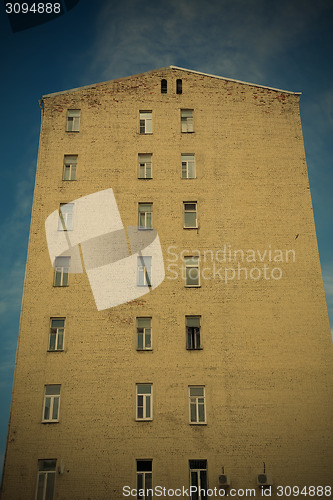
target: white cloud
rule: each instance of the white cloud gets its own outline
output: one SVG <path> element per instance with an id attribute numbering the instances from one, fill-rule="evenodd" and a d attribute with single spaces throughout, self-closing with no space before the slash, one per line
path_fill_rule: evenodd
<path id="1" fill-rule="evenodd" d="M 99 75 L 101 80 L 106 80 L 172 64 L 214 74 L 266 84 L 267 70 L 278 58 L 286 56 L 292 47 L 301 44 L 316 26 L 316 20 L 329 6 L 328 0 L 318 0 L 315 4 L 301 0 L 290 2 L 285 1 L 275 4 L 262 0 L 173 0 L 157 2 L 126 0 L 118 4 L 106 2 L 101 10 L 96 22 L 96 39 L 91 52 L 91 63 L 88 73 L 93 74 L 92 81 Z"/>

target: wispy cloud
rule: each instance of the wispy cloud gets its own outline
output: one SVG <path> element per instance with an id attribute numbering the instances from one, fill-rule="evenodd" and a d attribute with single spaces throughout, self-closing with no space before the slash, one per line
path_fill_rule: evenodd
<path id="1" fill-rule="evenodd" d="M 96 21 L 96 39 L 91 51 L 91 64 L 88 70 L 95 77 L 99 73 L 101 81 L 173 64 L 224 76 L 269 84 L 267 73 L 269 69 L 293 47 L 297 47 L 309 34 L 316 21 L 330 6 L 328 0 L 318 0 L 315 4 L 301 0 L 293 2 L 283 1 L 275 5 L 264 0 L 210 0 L 170 0 L 166 2 L 154 2 L 126 0 L 118 4 L 106 2 Z"/>

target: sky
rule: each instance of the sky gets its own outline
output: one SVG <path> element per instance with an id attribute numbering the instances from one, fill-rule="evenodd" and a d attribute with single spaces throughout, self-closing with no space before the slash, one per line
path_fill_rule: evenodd
<path id="1" fill-rule="evenodd" d="M 139 73 L 171 65 L 266 86 L 302 93 L 300 104 L 302 124 L 319 250 L 331 326 L 333 327 L 333 194 L 333 63 L 333 4 L 332 0 L 207 0 L 79 0 L 75 6 L 64 14 L 46 23 L 14 33 L 5 12 L 5 2 L 0 2 L 1 92 L 2 97 L 1 164 L 0 277 L 0 474 L 4 456 L 16 350 L 39 138 L 41 112 L 38 101 L 43 95 Z"/>

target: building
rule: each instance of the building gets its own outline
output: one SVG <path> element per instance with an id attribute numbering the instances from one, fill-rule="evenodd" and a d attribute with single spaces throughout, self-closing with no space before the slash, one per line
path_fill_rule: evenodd
<path id="1" fill-rule="evenodd" d="M 41 102 L 42 123 L 13 393 L 2 487 L 2 500 L 97 500 L 136 497 L 135 489 L 165 487 L 164 497 L 187 496 L 189 486 L 212 489 L 214 496 L 227 492 L 244 497 L 246 488 L 276 498 L 290 495 L 289 487 L 297 487 L 309 496 L 330 496 L 332 483 L 332 344 L 316 239 L 299 112 L 299 94 L 170 66 L 130 77 L 44 96 Z M 132 250 L 131 267 L 120 267 L 128 249 Z M 192 500 L 206 498 L 204 491 L 192 489 Z M 149 498 L 153 495 L 139 493 L 137 498 Z"/>

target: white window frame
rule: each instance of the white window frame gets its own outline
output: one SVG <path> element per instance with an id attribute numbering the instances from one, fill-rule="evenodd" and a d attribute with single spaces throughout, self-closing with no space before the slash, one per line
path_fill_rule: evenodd
<path id="1" fill-rule="evenodd" d="M 51 384 L 49 385 L 45 385 L 44 390 L 43 412 L 42 417 L 42 423 L 48 423 L 59 422 L 60 408 L 60 400 L 61 384 Z M 49 415 L 47 418 L 45 415 L 46 406 L 47 400 L 50 400 L 49 411 Z M 53 414 L 55 403 L 57 406 L 57 412 L 55 416 Z M 48 391 L 51 394 L 47 394 Z M 53 393 L 50 391 L 54 391 Z"/>
<path id="2" fill-rule="evenodd" d="M 53 352 L 59 351 L 63 351 L 64 350 L 64 346 L 65 324 L 65 318 L 61 318 L 53 317 L 51 318 L 50 319 L 50 329 L 49 338 L 48 351 Z M 63 325 L 62 327 L 52 326 L 52 325 L 54 321 L 63 321 Z M 54 335 L 55 339 L 54 344 L 55 348 L 53 350 L 51 347 L 51 340 Z M 62 342 L 59 340 L 61 338 Z M 61 347 L 58 346 L 61 345 Z"/>
<path id="3" fill-rule="evenodd" d="M 186 256 L 184 257 L 185 271 L 185 287 L 200 287 L 200 261 L 199 256 Z M 190 274 L 191 273 L 191 269 L 197 269 L 197 283 L 194 284 L 188 283 L 187 278 L 187 273 L 188 269 Z M 198 262 L 195 264 L 192 260 L 192 263 L 189 259 L 194 259 Z"/>
<path id="4" fill-rule="evenodd" d="M 183 202 L 184 220 L 184 229 L 196 229 L 198 228 L 198 224 L 197 201 L 186 201 L 188 202 Z M 195 213 L 195 225 L 187 225 L 186 218 L 186 214 L 190 214 L 191 213 Z M 195 208 L 188 208 L 189 205 L 195 205 Z"/>
<path id="5" fill-rule="evenodd" d="M 185 316 L 186 329 L 186 345 L 188 350 L 198 350 L 202 349 L 201 334 L 201 316 L 193 315 L 189 316 Z M 198 320 L 199 325 L 193 326 L 187 324 L 191 322 L 191 320 Z M 194 331 L 197 330 L 199 331 Z"/>
<path id="6" fill-rule="evenodd" d="M 153 418 L 153 385 L 150 383 L 141 383 L 136 385 L 136 421 L 151 421 Z M 144 386 L 150 387 L 150 392 L 144 392 L 140 387 Z M 142 407 L 142 416 L 139 415 L 139 411 Z M 146 411 L 149 406 L 149 412 Z M 151 414 L 147 417 L 147 413 Z M 141 399 L 142 397 L 142 405 L 141 403 Z"/>
<path id="7" fill-rule="evenodd" d="M 136 320 L 137 343 L 137 350 L 142 351 L 148 350 L 152 350 L 152 318 L 150 317 L 137 317 Z M 149 323 L 149 326 L 140 326 L 140 320 L 143 320 L 142 323 L 144 322 Z M 141 342 L 139 342 L 139 336 L 142 336 L 142 347 L 140 347 Z M 149 341 L 149 337 L 150 339 L 150 344 Z"/>
<path id="8" fill-rule="evenodd" d="M 181 175 L 182 179 L 194 179 L 196 178 L 196 174 L 195 155 L 193 154 L 181 154 Z"/>
<path id="9" fill-rule="evenodd" d="M 76 179 L 77 165 L 77 161 L 78 155 L 65 155 L 64 157 L 63 172 L 63 180 L 67 182 L 68 181 L 75 181 Z M 68 171 L 68 176 L 66 175 L 67 173 Z"/>
<path id="10" fill-rule="evenodd" d="M 208 486 L 208 479 L 207 460 L 189 460 L 189 475 L 190 475 L 189 479 L 190 487 L 196 486 L 198 490 L 191 494 L 191 500 L 207 500 L 207 494 L 200 494 L 204 492 L 203 491 L 207 492 Z M 200 462 L 206 461 L 206 468 L 192 468 L 190 463 L 195 461 Z M 201 472 L 204 471 L 205 473 L 205 484 L 202 484 Z M 192 478 L 192 473 L 196 475 L 196 484 L 193 483 Z"/>
<path id="11" fill-rule="evenodd" d="M 73 230 L 74 207 L 74 203 L 61 203 L 59 209 L 58 227 L 58 231 L 69 231 Z"/>
<path id="12" fill-rule="evenodd" d="M 68 286 L 69 278 L 70 261 L 70 257 L 56 257 L 55 259 L 54 270 L 55 268 L 54 275 L 54 286 L 57 287 L 64 287 Z M 61 259 L 67 259 L 68 265 L 57 265 L 57 259 L 59 263 Z M 60 273 L 60 281 L 58 285 L 57 283 L 57 277 Z"/>
<path id="13" fill-rule="evenodd" d="M 148 203 L 142 202 L 141 201 L 138 205 L 138 228 L 141 230 L 148 230 L 153 229 L 153 203 L 147 202 Z M 144 208 L 145 206 L 149 206 L 151 208 Z M 141 225 L 142 221 L 142 217 L 143 219 L 143 225 Z M 149 224 L 150 221 L 150 226 Z"/>
<path id="14" fill-rule="evenodd" d="M 149 500 L 153 499 L 151 491 L 147 492 L 147 490 L 152 490 L 152 460 L 138 460 L 137 458 L 137 500 Z M 149 471 L 145 471 L 139 470 L 139 462 L 151 462 L 151 470 Z M 140 490 L 144 490 L 144 495 L 140 495 L 139 492 Z"/>
<path id="15" fill-rule="evenodd" d="M 144 110 L 139 112 L 139 131 L 140 135 L 143 135 L 152 134 L 152 111 L 144 111 Z"/>
<path id="16" fill-rule="evenodd" d="M 80 120 L 81 110 L 79 109 L 68 109 L 67 114 L 67 118 L 66 131 L 69 132 L 78 132 L 80 127 Z"/>
<path id="17" fill-rule="evenodd" d="M 206 424 L 206 409 L 205 390 L 205 386 L 189 386 L 189 420 L 190 424 L 197 425 L 202 425 Z M 199 409 L 203 409 L 204 417 L 199 415 Z M 197 395 L 193 393 L 198 392 L 198 390 L 202 390 L 202 395 Z M 195 410 L 195 415 L 192 420 L 192 411 L 193 407 Z"/>
<path id="18" fill-rule="evenodd" d="M 150 153 L 144 154 L 140 153 L 139 155 L 138 153 L 138 178 L 141 179 L 152 179 L 152 154 Z M 141 168 L 143 171 L 143 175 L 141 175 Z M 150 170 L 150 174 L 149 176 L 149 172 Z"/>
<path id="19" fill-rule="evenodd" d="M 46 498 L 50 499 L 50 493 L 52 493 L 52 499 L 54 498 L 54 494 L 56 473 L 56 469 L 57 459 L 46 459 L 42 460 L 38 460 L 38 467 L 37 482 L 35 500 L 46 500 Z M 54 462 L 54 469 L 50 470 L 42 467 L 45 462 Z M 42 492 L 39 491 L 39 484 L 41 479 L 43 483 L 42 486 Z M 50 480 L 52 476 L 51 487 L 51 491 L 47 491 L 50 486 Z"/>
<path id="20" fill-rule="evenodd" d="M 192 109 L 181 109 L 181 132 L 184 133 L 193 133 L 194 131 L 194 121 L 193 114 L 194 110 Z"/>
<path id="21" fill-rule="evenodd" d="M 138 256 L 137 259 L 138 277 L 138 281 L 137 285 L 139 286 L 148 287 L 146 286 L 151 287 L 152 285 L 152 257 L 150 256 Z M 143 276 L 143 280 L 141 279 Z"/>

